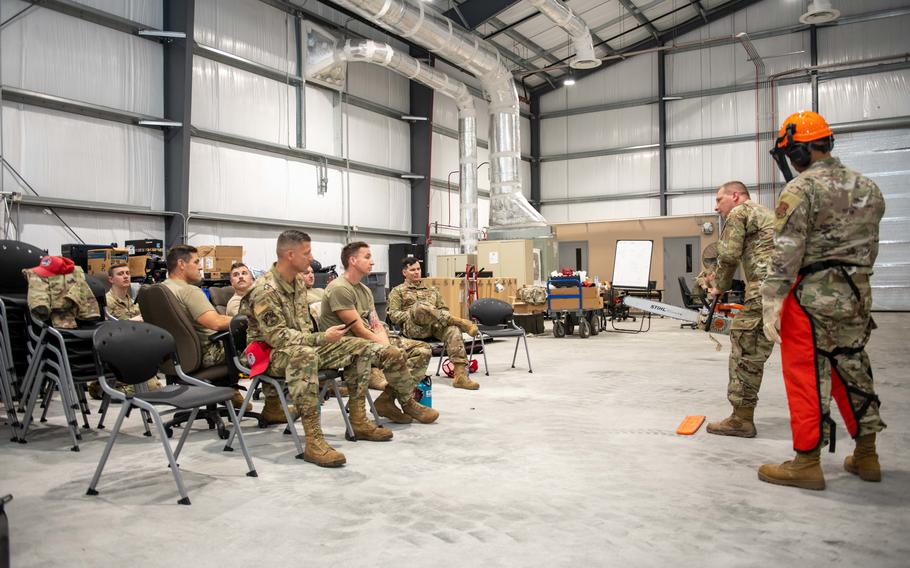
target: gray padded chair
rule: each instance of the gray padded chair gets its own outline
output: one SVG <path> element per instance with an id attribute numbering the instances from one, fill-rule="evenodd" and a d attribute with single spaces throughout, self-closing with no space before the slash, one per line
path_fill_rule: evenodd
<path id="1" fill-rule="evenodd" d="M 226 307 L 228 302 L 235 294 L 234 289 L 230 286 L 224 286 L 220 287 L 210 287 L 209 290 L 211 301 L 218 313 L 224 315 L 226 312 Z"/>
<path id="2" fill-rule="evenodd" d="M 517 338 L 511 367 L 514 368 L 519 344 L 523 340 L 529 367 L 528 373 L 533 373 L 530 358 L 525 330 L 514 322 L 512 306 L 504 301 L 492 298 L 481 298 L 472 303 L 469 309 L 470 318 L 477 323 L 484 361 L 485 374 L 489 377 L 489 372 L 484 339 L 484 335 L 494 338 Z"/>
<path id="3" fill-rule="evenodd" d="M 121 401 L 121 409 L 86 494 L 98 496 L 97 485 L 123 421 L 135 407 L 150 414 L 158 432 L 181 498 L 177 504 L 191 505 L 177 462 L 194 420 L 201 409 L 214 405 L 223 405 L 232 423 L 248 468 L 247 477 L 258 476 L 245 444 L 239 421 L 230 402 L 233 395 L 233 388 L 217 387 L 187 375 L 180 366 L 176 343 L 172 335 L 162 328 L 146 323 L 131 321 L 118 321 L 104 323 L 95 333 L 93 339 L 97 377 L 105 393 L 113 399 Z M 171 367 L 184 384 L 169 385 L 163 389 L 150 392 L 138 392 L 130 396 L 114 389 L 107 381 L 105 369 L 109 369 L 118 382 L 137 385 L 144 382 L 165 364 Z M 173 451 L 161 416 L 179 411 L 189 411 L 189 419 L 176 447 Z M 157 409 L 162 406 L 170 409 L 161 412 Z M 233 451 L 226 446 L 224 451 Z"/>

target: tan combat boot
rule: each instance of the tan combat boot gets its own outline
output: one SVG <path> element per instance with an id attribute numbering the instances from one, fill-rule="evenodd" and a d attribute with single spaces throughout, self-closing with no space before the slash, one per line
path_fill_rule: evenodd
<path id="1" fill-rule="evenodd" d="M 288 422 L 280 403 L 280 399 L 276 396 L 272 397 L 266 397 L 264 407 L 261 413 L 260 413 L 264 421 L 268 424 L 284 424 Z M 288 405 L 289 414 L 293 417 L 296 412 L 296 408 L 292 405 Z"/>
<path id="2" fill-rule="evenodd" d="M 844 469 L 849 472 L 860 477 L 863 481 L 877 482 L 881 481 L 881 471 L 875 444 L 876 433 L 861 436 L 856 438 L 856 445 L 854 453 L 846 457 L 844 463 Z"/>
<path id="3" fill-rule="evenodd" d="M 369 382 L 369 388 L 374 390 L 383 391 L 387 387 L 388 383 L 381 369 L 375 367 L 371 368 Z"/>
<path id="4" fill-rule="evenodd" d="M 355 435 L 359 440 L 376 441 L 390 441 L 393 437 L 393 432 L 386 428 L 379 426 L 368 418 L 365 407 L 365 394 L 361 393 L 352 394 L 349 400 L 349 419 Z"/>
<path id="5" fill-rule="evenodd" d="M 318 408 L 312 411 L 307 415 L 302 417 L 302 420 L 305 432 L 305 448 L 303 459 L 320 467 L 339 467 L 345 464 L 346 460 L 345 456 L 330 446 L 325 440 L 321 428 Z"/>
<path id="6" fill-rule="evenodd" d="M 428 424 L 436 421 L 439 415 L 438 411 L 432 409 L 422 405 L 409 397 L 402 405 L 403 412 L 411 417 L 424 424 Z"/>
<path id="7" fill-rule="evenodd" d="M 753 419 L 754 415 L 754 408 L 740 407 L 734 407 L 732 415 L 725 419 L 717 422 L 712 422 L 707 425 L 706 429 L 708 433 L 719 435 L 752 438 L 756 436 L 756 430 Z"/>
<path id="8" fill-rule="evenodd" d="M 231 401 L 232 404 L 235 409 L 239 409 L 241 407 L 245 397 L 244 393 L 239 389 L 235 388 Z"/>
<path id="9" fill-rule="evenodd" d="M 394 423 L 401 424 L 408 424 L 412 422 L 412 418 L 401 411 L 395 404 L 396 397 L 391 388 L 387 386 L 381 395 L 375 399 L 374 406 L 378 414 Z"/>
<path id="10" fill-rule="evenodd" d="M 469 320 L 464 319 L 452 316 L 449 321 L 463 332 L 473 337 L 478 334 L 478 329 L 475 323 Z"/>
<path id="11" fill-rule="evenodd" d="M 773 484 L 789 486 L 813 490 L 825 490 L 825 479 L 820 464 L 820 446 L 811 452 L 798 452 L 794 460 L 789 460 L 779 465 L 775 464 L 766 464 L 761 466 L 758 471 L 758 476 L 760 480 Z"/>
<path id="12" fill-rule="evenodd" d="M 460 388 L 470 390 L 477 390 L 481 386 L 476 382 L 471 380 L 468 375 L 465 363 L 456 363 L 454 366 L 454 377 L 452 385 L 455 388 Z"/>

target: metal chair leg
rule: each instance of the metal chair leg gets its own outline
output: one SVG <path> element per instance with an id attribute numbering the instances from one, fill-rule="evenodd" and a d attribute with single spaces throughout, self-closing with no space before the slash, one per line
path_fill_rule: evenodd
<path id="1" fill-rule="evenodd" d="M 189 434 L 192 425 L 195 420 L 199 410 L 199 408 L 194 408 L 190 413 L 183 431 L 181 435 L 176 448 L 174 451 L 174 460 L 178 459 L 180 453 Z"/>
<path id="2" fill-rule="evenodd" d="M 524 341 L 524 346 L 526 351 L 526 355 L 529 367 L 529 373 L 533 373 L 531 362 L 528 345 L 527 342 L 527 336 L 526 334 L 522 336 L 522 337 Z"/>
<path id="3" fill-rule="evenodd" d="M 516 360 L 519 343 L 521 342 L 521 336 L 520 336 L 516 338 L 516 342 L 513 354 L 513 358 L 511 366 L 511 368 L 515 368 L 515 362 Z"/>
<path id="4" fill-rule="evenodd" d="M 116 438 L 119 433 L 122 423 L 130 406 L 129 401 L 124 401 L 123 406 L 119 414 L 107 443 L 95 471 L 86 494 L 89 495 L 98 495 L 96 488 L 99 480 L 110 454 Z"/>
<path id="5" fill-rule="evenodd" d="M 110 405 L 110 397 L 106 392 L 102 396 L 101 404 L 99 410 L 99 414 L 100 416 L 98 424 L 96 428 L 100 430 L 105 428 L 104 423 L 108 409 Z"/>
<path id="6" fill-rule="evenodd" d="M 239 443 L 246 462 L 249 469 L 246 475 L 249 477 L 259 477 L 246 446 L 239 421 L 232 406 L 228 400 L 227 406 L 229 418 L 233 421 L 236 430 Z"/>
<path id="7" fill-rule="evenodd" d="M 486 354 L 485 343 L 482 332 L 480 334 L 480 338 L 484 363 L 485 375 L 489 377 L 489 372 L 487 358 Z"/>
<path id="8" fill-rule="evenodd" d="M 160 437 L 162 445 L 166 454 L 172 474 L 178 489 L 179 494 L 181 498 L 177 503 L 183 505 L 190 505 L 191 503 L 185 488 L 179 468 L 167 437 L 166 431 L 160 415 L 157 411 L 153 411 L 152 415 Z"/>
<path id="9" fill-rule="evenodd" d="M 227 441 L 224 447 L 224 451 L 232 451 L 232 445 L 234 437 L 239 426 L 239 422 L 243 417 L 247 409 L 251 407 L 251 400 L 254 394 L 254 392 L 260 381 L 260 376 L 255 376 L 252 380 L 247 390 L 247 393 L 236 416 L 238 421 L 234 423 L 234 428 L 232 428 Z"/>
<path id="10" fill-rule="evenodd" d="M 347 437 L 348 440 L 355 441 L 356 437 L 349 419 L 344 402 L 336 385 L 336 381 L 332 379 L 329 384 L 338 402 L 346 429 Z"/>

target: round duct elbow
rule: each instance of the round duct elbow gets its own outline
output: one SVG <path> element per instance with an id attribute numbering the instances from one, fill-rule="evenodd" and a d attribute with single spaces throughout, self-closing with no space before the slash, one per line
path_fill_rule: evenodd
<path id="1" fill-rule="evenodd" d="M 598 67 L 602 64 L 601 60 L 596 58 L 584 58 L 576 57 L 570 62 L 569 66 L 574 69 L 590 69 Z"/>
<path id="2" fill-rule="evenodd" d="M 840 16 L 839 10 L 832 8 L 830 0 L 814 0 L 809 3 L 807 12 L 798 17 L 800 22 L 807 25 L 819 25 L 829 23 L 837 20 Z"/>

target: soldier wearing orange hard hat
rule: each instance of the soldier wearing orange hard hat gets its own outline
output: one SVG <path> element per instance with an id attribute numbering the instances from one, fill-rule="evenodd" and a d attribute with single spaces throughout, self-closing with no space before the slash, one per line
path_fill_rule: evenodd
<path id="1" fill-rule="evenodd" d="M 835 399 L 848 431 L 856 441 L 856 451 L 845 459 L 844 468 L 866 481 L 880 481 L 881 473 L 875 443 L 876 433 L 886 428 L 879 414 L 880 401 L 874 392 L 870 361 L 864 348 L 872 330 L 870 277 L 878 251 L 879 223 L 886 207 L 876 183 L 843 165 L 831 152 L 834 142 L 833 132 L 822 116 L 810 110 L 792 114 L 782 124 L 772 154 L 788 182 L 779 198 L 776 210 L 775 249 L 762 290 L 764 331 L 768 339 L 781 343 L 783 372 L 790 411 L 795 459 L 779 464 L 763 464 L 757 474 L 762 481 L 808 489 L 825 489 L 825 480 L 820 464 L 820 449 L 828 442 L 833 453 L 836 429 L 829 413 L 831 396 Z M 792 165 L 799 175 L 794 178 L 788 165 Z"/>

